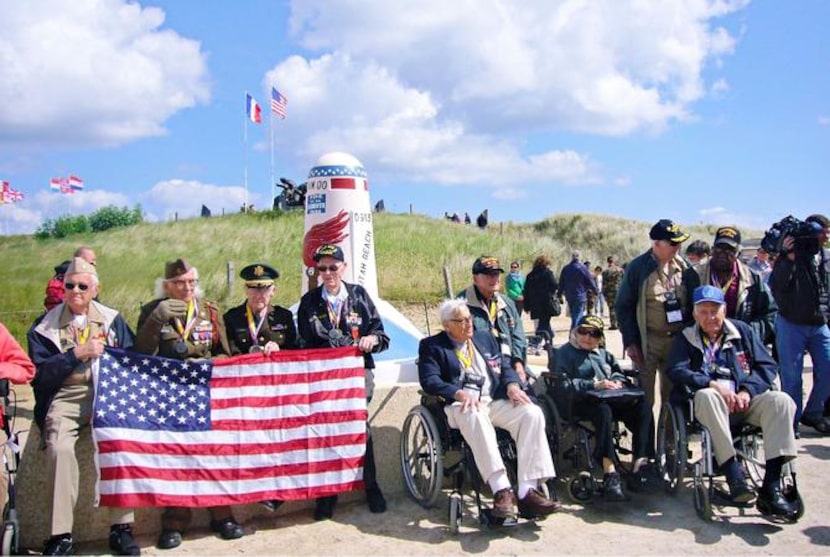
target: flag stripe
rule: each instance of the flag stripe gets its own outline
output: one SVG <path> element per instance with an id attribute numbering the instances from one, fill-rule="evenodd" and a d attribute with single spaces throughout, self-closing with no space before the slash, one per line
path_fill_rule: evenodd
<path id="1" fill-rule="evenodd" d="M 93 367 L 95 390 L 93 429 L 99 475 L 97 487 L 100 506 L 200 506 L 245 503 L 268 499 L 312 498 L 362 486 L 362 462 L 365 451 L 367 418 L 362 355 L 354 348 L 284 351 L 270 355 L 247 355 L 213 361 L 184 362 L 108 349 Z"/>
<path id="2" fill-rule="evenodd" d="M 287 111 L 287 107 L 288 99 L 274 88 L 272 86 L 271 97 L 271 107 L 272 113 L 276 114 L 283 119 L 286 117 Z"/>

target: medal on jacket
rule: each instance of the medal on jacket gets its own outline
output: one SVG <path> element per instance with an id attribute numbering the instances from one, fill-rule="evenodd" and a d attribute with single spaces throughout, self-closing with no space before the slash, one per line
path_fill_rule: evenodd
<path id="1" fill-rule="evenodd" d="M 188 350 L 186 340 L 196 322 L 198 315 L 198 309 L 195 300 L 191 300 L 188 304 L 188 307 L 186 317 L 186 324 L 184 327 L 178 317 L 174 320 L 176 329 L 179 334 L 179 338 L 174 345 L 174 352 L 180 355 L 186 355 Z"/>
<path id="2" fill-rule="evenodd" d="M 264 348 L 261 346 L 257 344 L 253 344 L 249 349 L 249 353 L 254 354 L 263 352 Z"/>
<path id="3" fill-rule="evenodd" d="M 330 340 L 333 341 L 335 347 L 340 345 L 340 340 L 344 337 L 344 333 L 339 328 L 340 318 L 344 303 L 343 301 L 336 301 L 336 312 L 334 304 L 327 299 L 326 301 L 328 317 L 331 323 L 331 329 L 328 330 L 327 334 Z"/>
<path id="4" fill-rule="evenodd" d="M 258 345 L 258 336 L 263 324 L 266 320 L 265 316 L 261 317 L 258 324 L 257 324 L 250 307 L 247 303 L 246 305 L 246 316 L 249 335 L 252 343 L 249 353 L 257 353 L 263 351 L 263 347 Z"/>

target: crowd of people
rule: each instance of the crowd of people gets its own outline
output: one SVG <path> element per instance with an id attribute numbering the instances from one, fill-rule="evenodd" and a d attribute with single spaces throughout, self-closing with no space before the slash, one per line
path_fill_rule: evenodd
<path id="1" fill-rule="evenodd" d="M 496 257 L 484 255 L 472 262 L 471 284 L 439 307 L 443 330 L 419 343 L 418 371 L 422 389 L 443 399 L 448 426 L 459 429 L 472 450 L 478 471 L 494 495 L 493 516 L 546 516 L 561 508 L 554 495 L 541 487 L 555 475 L 543 413 L 537 405 L 527 362 L 527 339 L 522 322 L 523 311 L 536 321 L 536 334 L 553 343 L 552 318 L 561 313 L 564 299 L 571 314 L 568 338 L 558 350 L 555 371 L 570 378 L 570 405 L 581 418 L 593 422 L 596 435 L 593 457 L 602 468 L 605 499 L 627 501 L 613 453 L 612 421 L 622 420 L 634 436 L 629 491 L 649 490 L 661 481 L 655 470 L 655 409 L 664 401 L 692 395 L 697 416 L 712 434 L 715 456 L 736 502 L 756 501 L 763 515 L 792 515 L 792 503 L 781 494 L 780 479 L 784 465 L 795 457 L 800 425 L 830 435 L 826 406 L 830 395 L 830 256 L 825 248 L 830 222 L 823 214 L 808 216 L 820 249 L 807 252 L 786 236 L 774 261 L 763 251 L 748 265 L 740 261 L 741 231 L 731 226 L 718 228 L 711 246 L 701 241 L 683 257 L 679 248 L 690 236 L 675 223 L 662 218 L 649 230 L 650 248 L 621 267 L 614 255 L 607 256 L 605 269 L 586 266 L 578 249 L 556 279 L 548 255 L 537 255 L 526 277 L 517 259 L 506 272 Z M 81 430 L 89 424 L 93 399 L 92 362 L 107 346 L 183 360 L 226 357 L 237 354 L 354 345 L 363 353 L 367 402 L 373 396 L 373 355 L 388 348 L 390 341 L 373 301 L 363 287 L 342 281 L 347 264 L 341 247 L 325 243 L 313 255 L 323 284 L 302 296 L 295 321 L 289 309 L 271 304 L 280 272 L 267 264 L 255 263 L 242 268 L 246 301 L 225 312 L 203 296 L 198 270 L 182 257 L 165 264 L 155 300 L 143 306 L 134 330 L 117 311 L 98 300 L 99 279 L 95 251 L 83 246 L 58 266 L 46 290 L 45 311 L 28 330 L 28 358 L 0 325 L 0 379 L 33 384 L 36 420 L 49 461 L 46 488 L 51 496 L 51 532 L 43 554 L 59 555 L 73 553 L 73 518 L 78 496 L 79 472 L 75 449 Z M 728 424 L 743 420 L 763 429 L 767 475 L 757 495 L 747 484 L 736 461 Z M 619 329 L 627 356 L 638 371 L 636 403 L 619 408 L 592 393 L 628 388 L 632 384 L 604 343 L 606 330 Z M 141 551 L 132 534 L 133 510 L 111 508 L 109 543 L 113 553 L 135 555 Z M 160 550 L 179 546 L 191 520 L 191 508 L 167 507 L 161 514 Z M 369 511 L 383 514 L 387 504 L 378 484 L 371 431 L 368 425 L 363 477 Z M 226 540 L 245 535 L 229 506 L 210 507 L 210 528 Z M 513 486 L 496 444 L 495 427 L 506 429 L 514 439 L 519 460 Z M 805 404 L 802 399 L 802 369 L 805 350 L 813 360 L 813 388 Z M 313 516 L 319 520 L 333 517 L 337 496 L 318 498 Z M 282 501 L 269 499 L 261 504 L 274 511 Z M 600 298 L 608 308 L 609 328 L 602 317 Z M 506 292 L 502 294 L 502 274 L 506 274 Z"/>

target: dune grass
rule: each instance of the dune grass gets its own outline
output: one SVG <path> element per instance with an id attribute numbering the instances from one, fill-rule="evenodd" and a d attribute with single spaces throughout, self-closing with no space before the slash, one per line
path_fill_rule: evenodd
<path id="1" fill-rule="evenodd" d="M 163 274 L 164 262 L 183 256 L 199 269 L 201 282 L 207 298 L 218 302 L 224 310 L 244 299 L 240 280 L 227 289 L 227 265 L 234 265 L 234 277 L 244 265 L 259 261 L 271 264 L 281 271 L 274 302 L 289 306 L 298 301 L 302 268 L 301 251 L 304 223 L 301 211 L 286 213 L 261 212 L 161 223 L 146 223 L 120 229 L 56 239 L 37 240 L 30 236 L 6 236 L 0 246 L 0 283 L 0 319 L 22 343 L 31 322 L 43 311 L 44 290 L 56 264 L 70 257 L 77 247 L 85 244 L 96 250 L 101 283 L 100 300 L 122 312 L 131 326 L 135 325 L 141 303 L 152 300 L 155 279 Z M 433 305 L 445 296 L 443 268 L 448 268 L 453 293 L 469 284 L 472 261 L 482 253 L 499 257 L 505 266 L 511 259 L 521 260 L 526 274 L 537 254 L 545 252 L 552 257 L 556 273 L 569 260 L 572 248 L 582 249 L 584 259 L 600 265 L 612 252 L 625 261 L 648 248 L 648 223 L 601 215 L 557 215 L 536 223 L 494 223 L 487 230 L 421 215 L 381 213 L 375 215 L 375 242 L 380 296 L 397 305 Z M 712 239 L 715 227 L 689 227 L 693 238 Z"/>

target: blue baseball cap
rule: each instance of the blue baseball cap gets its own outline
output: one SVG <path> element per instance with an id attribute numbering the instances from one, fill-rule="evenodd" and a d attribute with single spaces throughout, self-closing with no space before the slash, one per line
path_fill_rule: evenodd
<path id="1" fill-rule="evenodd" d="M 711 285 L 703 285 L 705 286 L 700 286 L 695 289 L 693 295 L 693 300 L 695 305 L 704 302 L 711 302 L 719 304 L 725 304 L 725 299 L 721 289 Z"/>

